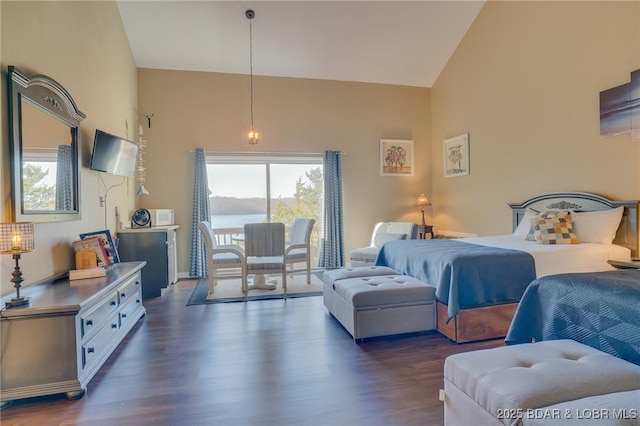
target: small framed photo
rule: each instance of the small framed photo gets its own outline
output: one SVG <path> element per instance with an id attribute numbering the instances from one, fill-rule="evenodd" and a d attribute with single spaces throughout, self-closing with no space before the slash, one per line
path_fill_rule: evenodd
<path id="1" fill-rule="evenodd" d="M 413 140 L 389 139 L 380 139 L 380 176 L 414 176 L 414 163 Z"/>
<path id="2" fill-rule="evenodd" d="M 445 140 L 443 150 L 444 170 L 444 177 L 451 177 L 467 175 L 469 174 L 469 167 L 470 163 L 469 158 L 469 134 L 468 133 Z"/>

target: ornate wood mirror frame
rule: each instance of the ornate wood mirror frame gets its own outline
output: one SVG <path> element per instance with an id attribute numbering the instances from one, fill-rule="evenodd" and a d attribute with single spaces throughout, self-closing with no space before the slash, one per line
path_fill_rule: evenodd
<path id="1" fill-rule="evenodd" d="M 43 222 L 51 222 L 80 220 L 80 159 L 78 135 L 80 122 L 86 117 L 77 107 L 68 92 L 54 80 L 47 76 L 39 74 L 27 75 L 13 66 L 8 66 L 9 131 L 11 142 L 12 195 L 14 221 Z"/>

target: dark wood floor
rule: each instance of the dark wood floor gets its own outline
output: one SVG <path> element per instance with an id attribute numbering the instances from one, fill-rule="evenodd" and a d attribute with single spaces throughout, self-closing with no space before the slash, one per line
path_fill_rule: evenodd
<path id="1" fill-rule="evenodd" d="M 159 298 L 144 300 L 147 313 L 89 384 L 85 398 L 70 402 L 61 395 L 20 400 L 0 412 L 1 425 L 358 425 L 439 425 L 443 423 L 443 408 L 437 392 L 442 388 L 444 359 L 450 354 L 501 345 L 501 340 L 457 345 L 435 332 L 396 338 L 375 339 L 356 344 L 345 330 L 328 314 L 319 296 L 305 298 L 208 305 L 185 306 L 196 281 L 186 280 L 172 286 Z"/>

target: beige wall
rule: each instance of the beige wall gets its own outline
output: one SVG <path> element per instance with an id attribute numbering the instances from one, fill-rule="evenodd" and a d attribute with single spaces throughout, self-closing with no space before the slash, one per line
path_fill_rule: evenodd
<path id="1" fill-rule="evenodd" d="M 490 2 L 485 5 L 432 89 L 432 144 L 435 227 L 484 234 L 501 234 L 511 232 L 510 210 L 506 203 L 520 201 L 542 192 L 570 190 L 594 192 L 616 199 L 640 199 L 640 144 L 632 143 L 629 135 L 601 139 L 599 135 L 599 92 L 628 82 L 632 71 L 640 68 L 640 2 Z M 470 135 L 471 174 L 463 177 L 443 178 L 442 140 L 468 131 Z"/>
<path id="2" fill-rule="evenodd" d="M 343 150 L 344 200 L 347 250 L 367 242 L 373 224 L 379 220 L 420 220 L 414 198 L 423 191 L 433 199 L 436 228 L 490 234 L 510 232 L 510 212 L 506 204 L 546 191 L 573 190 L 591 191 L 619 199 L 640 198 L 640 144 L 632 144 L 628 135 L 605 139 L 598 137 L 598 92 L 628 82 L 630 72 L 640 67 L 640 7 L 638 2 L 490 2 L 486 4 L 432 89 L 300 79 L 255 77 L 255 114 L 268 139 L 262 151 L 322 152 L 327 149 Z M 22 256 L 27 284 L 74 267 L 69 244 L 81 232 L 105 228 L 115 229 L 114 207 L 118 207 L 124 219 L 136 207 L 176 208 L 178 224 L 179 272 L 188 271 L 193 148 L 200 147 L 216 151 L 239 151 L 238 133 L 248 116 L 248 76 L 135 69 L 115 2 L 0 2 L 2 85 L 2 126 L 1 221 L 10 220 L 10 186 L 5 82 L 7 65 L 52 76 L 70 91 L 80 109 L 88 116 L 81 125 L 82 173 L 82 221 L 37 225 L 36 252 Z M 135 199 L 133 178 L 109 190 L 107 210 L 99 206 L 98 196 L 105 193 L 96 172 L 87 170 L 95 127 L 135 140 L 138 118 L 153 113 L 152 127 L 147 130 L 147 187 L 153 195 Z M 415 139 L 416 172 L 414 177 L 379 177 L 378 138 Z M 442 177 L 442 140 L 469 131 L 471 140 L 471 175 L 446 179 Z M 0 259 L 1 293 L 12 292 L 7 278 L 13 263 L 4 255 Z M 122 179 L 103 174 L 107 187 L 120 183 Z M 554 153 L 543 159 L 542 151 Z"/>
<path id="3" fill-rule="evenodd" d="M 26 72 L 47 74 L 65 87 L 73 97 L 78 107 L 87 117 L 81 124 L 80 136 L 82 159 L 81 182 L 81 221 L 36 225 L 36 251 L 22 256 L 20 264 L 25 275 L 25 285 L 74 268 L 73 253 L 70 244 L 82 232 L 105 229 L 105 209 L 99 206 L 99 195 L 105 194 L 97 173 L 88 169 L 94 132 L 98 128 L 129 138 L 135 138 L 137 126 L 137 102 L 136 69 L 115 2 L 58 2 L 2 1 L 0 5 L 1 31 L 2 148 L 1 155 L 2 170 L 1 179 L 2 195 L 1 222 L 11 221 L 10 193 L 8 115 L 6 108 L 6 89 L 7 66 L 13 65 Z M 130 210 L 134 200 L 133 180 L 129 179 L 109 192 L 107 202 L 107 227 L 113 232 L 115 228 L 114 210 L 116 206 L 125 211 Z M 0 287 L 2 296 L 14 291 L 9 281 L 13 263 L 10 256 L 0 256 Z M 103 174 L 107 187 L 121 182 L 121 178 Z"/>
<path id="4" fill-rule="evenodd" d="M 431 182 L 429 90 L 422 88 L 303 79 L 254 77 L 254 120 L 261 125 L 265 136 L 265 143 L 256 149 L 262 152 L 323 152 L 327 150 L 343 150 L 343 188 L 346 258 L 350 249 L 368 244 L 375 222 L 385 220 L 420 221 L 419 212 L 415 206 L 417 196 L 422 192 L 429 194 Z M 218 152 L 241 151 L 240 131 L 249 118 L 249 77 L 239 75 L 140 69 L 138 73 L 139 107 L 141 114 L 153 114 L 151 128 L 144 127 L 144 137 L 148 141 L 146 163 L 146 187 L 152 195 L 137 198 L 137 208 L 176 208 L 176 222 L 182 226 L 178 232 L 179 272 L 189 271 L 193 169 L 193 149 L 199 147 Z M 413 139 L 416 160 L 414 177 L 380 177 L 379 172 L 379 138 Z"/>

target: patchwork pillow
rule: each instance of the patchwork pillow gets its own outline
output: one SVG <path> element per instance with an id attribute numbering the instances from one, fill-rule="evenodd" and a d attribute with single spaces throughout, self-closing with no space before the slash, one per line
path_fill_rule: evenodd
<path id="1" fill-rule="evenodd" d="M 570 213 L 566 211 L 560 210 L 548 210 L 537 214 L 534 218 L 530 219 L 530 228 L 527 235 L 525 236 L 525 240 L 536 241 L 535 233 L 539 228 L 538 220 L 545 219 L 549 219 L 557 217 L 565 217 L 570 215 Z"/>
<path id="2" fill-rule="evenodd" d="M 581 242 L 573 231 L 573 229 L 570 214 L 560 215 L 552 218 L 542 219 L 537 219 L 537 228 L 534 233 L 537 244 L 578 244 Z"/>
<path id="3" fill-rule="evenodd" d="M 379 233 L 375 235 L 374 240 L 374 244 L 376 247 L 380 247 L 385 243 L 391 241 L 398 240 L 402 240 L 406 239 L 407 234 L 381 233 Z"/>

